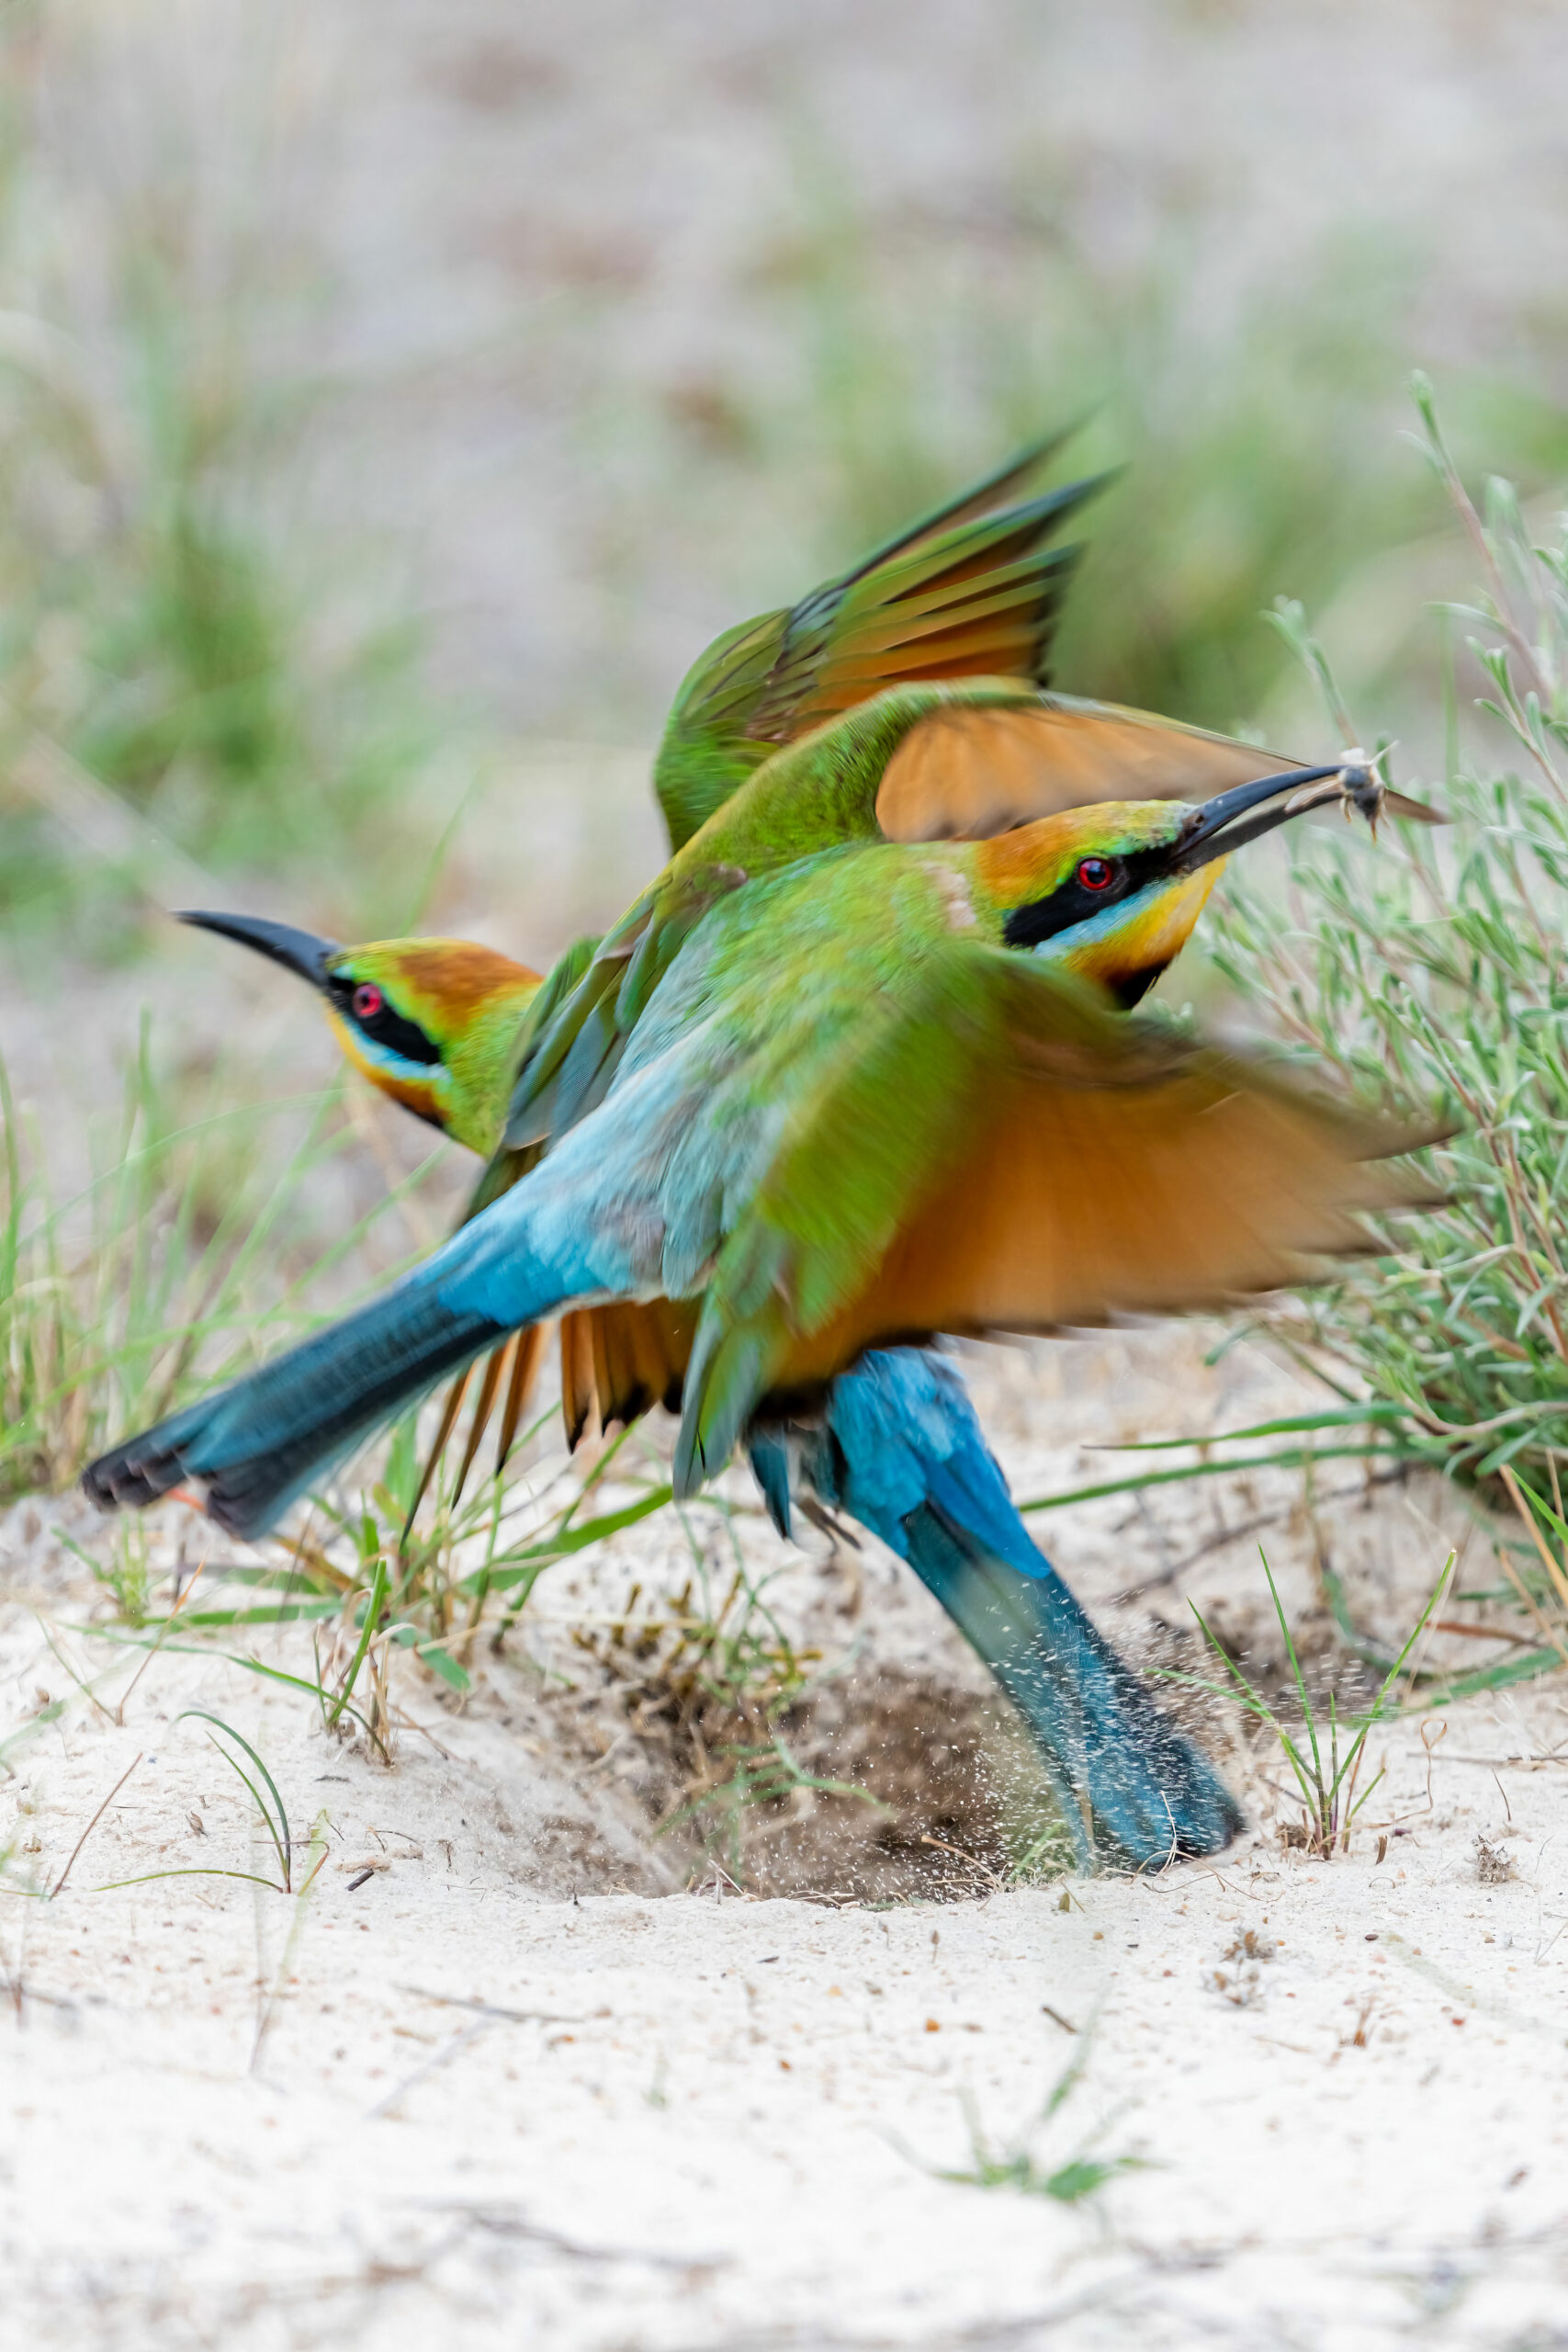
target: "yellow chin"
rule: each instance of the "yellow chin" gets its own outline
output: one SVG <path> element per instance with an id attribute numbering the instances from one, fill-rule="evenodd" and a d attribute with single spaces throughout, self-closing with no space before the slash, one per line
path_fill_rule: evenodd
<path id="1" fill-rule="evenodd" d="M 1145 974 L 1169 963 L 1186 944 L 1226 860 L 1218 858 L 1168 886 L 1164 892 L 1129 909 L 1126 922 L 1097 936 L 1088 935 L 1061 959 L 1071 968 L 1112 991 Z"/>

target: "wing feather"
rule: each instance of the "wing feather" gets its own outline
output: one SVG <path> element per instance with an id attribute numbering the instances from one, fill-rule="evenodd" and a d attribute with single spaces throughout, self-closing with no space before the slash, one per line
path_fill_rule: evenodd
<path id="1" fill-rule="evenodd" d="M 984 604 L 988 588 L 998 583 L 1012 594 L 1026 586 L 1027 622 L 1004 660 L 980 653 L 970 673 L 1014 676 L 1040 685 L 1046 681 L 1049 640 L 1078 549 L 1044 547 L 1067 511 L 1093 493 L 1099 483 L 1083 482 L 1015 510 L 964 526 L 890 568 L 879 568 L 814 609 L 814 599 L 793 614 L 780 653 L 748 722 L 748 731 L 759 741 L 787 742 L 880 687 L 898 683 L 911 674 L 902 655 L 930 629 L 932 611 Z M 870 680 L 853 693 L 841 659 L 869 622 L 881 639 L 881 658 Z"/>
<path id="2" fill-rule="evenodd" d="M 877 825 L 887 839 L 903 842 L 952 838 L 986 838 L 1060 810 L 1112 800 L 1157 799 L 1204 800 L 1234 786 L 1299 764 L 1288 756 L 1145 713 L 1055 695 L 1041 695 L 1026 707 L 999 707 L 948 703 L 911 726 L 886 766 L 874 803 Z"/>
<path id="3" fill-rule="evenodd" d="M 1037 446 L 949 505 L 926 517 L 790 607 L 727 630 L 699 659 L 675 695 L 653 775 L 673 851 L 678 851 L 771 752 L 872 693 L 910 675 L 1006 674 L 1043 684 L 1051 639 L 1077 550 L 1049 545 L 1069 514 L 1102 486 L 1103 478 L 1076 482 L 1039 497 L 1021 497 L 1059 447 L 1061 436 Z M 1014 628 L 981 634 L 961 667 L 936 671 L 917 652 L 913 670 L 904 655 L 918 641 L 925 617 L 946 607 L 954 621 L 992 589 L 1009 589 L 1019 617 Z M 867 625 L 876 630 L 877 662 L 867 667 Z M 858 648 L 852 668 L 843 660 Z"/>
<path id="4" fill-rule="evenodd" d="M 512 1375 L 497 1440 L 495 1472 L 498 1476 L 505 1469 L 532 1393 L 543 1356 L 549 1328 L 547 1324 L 527 1327 L 517 1335 L 513 1353 Z"/>
<path id="5" fill-rule="evenodd" d="M 583 1434 L 601 1435 L 618 1423 L 629 1423 L 658 1404 L 678 1410 L 697 1316 L 694 1303 L 661 1299 L 647 1302 L 616 1301 L 575 1312 L 561 1319 L 562 1403 L 570 1443 L 574 1447 Z"/>
<path id="6" fill-rule="evenodd" d="M 869 1346 L 939 1332 L 1045 1330 L 1135 1314 L 1185 1312 L 1320 1278 L 1328 1260 L 1371 1246 L 1361 1214 L 1431 1204 L 1430 1188 L 1383 1162 L 1434 1137 L 1314 1096 L 1262 1058 L 1189 1043 L 1158 1023 L 1118 1018 L 1088 990 L 1000 951 L 957 943 L 937 954 L 857 1053 L 830 1068 L 724 1246 L 705 1302 L 689 1374 L 676 1483 L 693 1485 L 725 1457 L 761 1395 L 819 1385 Z"/>

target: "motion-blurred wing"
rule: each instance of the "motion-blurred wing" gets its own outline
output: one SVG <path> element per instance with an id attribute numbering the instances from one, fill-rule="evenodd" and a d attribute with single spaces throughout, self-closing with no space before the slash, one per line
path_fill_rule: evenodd
<path id="1" fill-rule="evenodd" d="M 1415 1179 L 1377 1163 L 1433 1138 L 1315 1098 L 1258 1059 L 1181 1042 L 1156 1024 L 1117 1018 L 1089 991 L 998 951 L 956 944 L 935 957 L 859 1055 L 820 1085 L 722 1253 L 706 1300 L 688 1378 L 677 1484 L 694 1483 L 725 1458 L 759 1395 L 817 1385 L 870 1345 L 921 1335 L 1095 1324 L 1121 1313 L 1177 1313 L 1320 1277 L 1324 1260 L 1369 1246 L 1357 1213 L 1427 1204 L 1434 1196 Z"/>

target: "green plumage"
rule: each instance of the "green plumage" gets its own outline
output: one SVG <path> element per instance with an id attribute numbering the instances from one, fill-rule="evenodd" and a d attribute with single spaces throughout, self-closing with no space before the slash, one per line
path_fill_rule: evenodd
<path id="1" fill-rule="evenodd" d="M 518 1151 L 566 1129 L 600 1098 L 640 1013 L 684 939 L 717 900 L 744 884 L 830 848 L 881 841 L 875 817 L 876 795 L 890 756 L 914 724 L 945 704 L 1028 708 L 1038 699 L 1028 688 L 982 681 L 893 688 L 774 754 L 680 849 L 663 872 L 605 937 L 575 989 L 561 995 L 550 1018 L 537 1023 L 520 1069 L 506 1132 L 507 1148 Z"/>
<path id="2" fill-rule="evenodd" d="M 881 1261 L 902 1226 L 972 1149 L 982 1098 L 1009 1061 L 1010 1034 L 1021 1016 L 1063 1048 L 1111 1067 L 1127 1050 L 1127 1030 L 1096 989 L 1009 953 L 973 874 L 973 849 L 946 844 L 920 861 L 888 844 L 819 856 L 745 890 L 714 914 L 692 949 L 701 965 L 689 988 L 715 1006 L 724 1058 L 744 1059 L 747 1083 L 726 1104 L 730 1123 L 749 1114 L 771 1128 L 766 1165 L 722 1246 L 706 1289 L 688 1377 L 677 1479 L 694 1484 L 728 1457 L 739 1427 L 776 1375 L 794 1335 L 820 1330 L 853 1295 L 868 1266 Z M 955 885 L 976 913 L 958 933 L 951 927 Z"/>
<path id="3" fill-rule="evenodd" d="M 768 757 L 800 732 L 897 680 L 990 673 L 1046 684 L 1051 639 L 1078 549 L 1048 545 L 1064 521 L 1103 485 L 1104 476 L 1026 500 L 1019 495 L 1059 451 L 1066 435 L 1043 441 L 961 497 L 903 530 L 844 573 L 812 591 L 795 606 L 766 614 L 725 631 L 698 659 L 677 691 L 655 763 L 653 781 L 675 853 Z"/>

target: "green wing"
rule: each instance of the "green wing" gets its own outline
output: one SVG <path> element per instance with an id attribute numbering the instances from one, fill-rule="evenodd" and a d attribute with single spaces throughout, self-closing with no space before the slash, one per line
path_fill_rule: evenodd
<path id="1" fill-rule="evenodd" d="M 1077 549 L 1048 545 L 1064 520 L 1109 478 L 1087 480 L 1029 500 L 1017 495 L 1054 457 L 1066 435 L 1038 444 L 957 500 L 921 519 L 788 610 L 773 612 L 728 630 L 700 657 L 676 695 L 653 775 L 673 852 L 678 850 L 776 748 L 897 682 L 976 675 L 1007 676 L 1045 684 L 1051 639 Z"/>
<path id="2" fill-rule="evenodd" d="M 1001 681 L 976 681 L 957 686 L 920 685 L 892 688 L 775 753 L 709 819 L 608 934 L 572 992 L 546 1010 L 531 1027 L 531 1050 L 521 1064 L 502 1150 L 536 1149 L 588 1113 L 606 1091 L 628 1035 L 682 944 L 716 899 L 747 882 L 835 846 L 878 840 L 876 794 L 888 760 L 914 726 L 958 695 L 977 708 L 1032 707 L 1039 700 L 1029 688 Z"/>
<path id="3" fill-rule="evenodd" d="M 818 1387 L 867 1347 L 947 1332 L 1033 1329 L 1102 1322 L 1117 1313 L 1179 1312 L 1322 1276 L 1324 1259 L 1367 1247 L 1356 1212 L 1419 1204 L 1433 1198 L 1409 1178 L 1371 1163 L 1431 1139 L 1309 1095 L 1260 1059 L 1192 1044 L 1166 1024 L 1117 1015 L 1096 992 L 1003 950 L 959 941 L 923 942 L 918 958 L 867 957 L 864 1022 L 807 1077 L 769 1169 L 724 1241 L 705 1294 L 690 1363 L 675 1474 L 676 1492 L 690 1492 L 723 1463 L 761 1396 Z"/>
<path id="4" fill-rule="evenodd" d="M 508 1118 L 507 1148 L 538 1148 L 602 1100 L 629 1033 L 682 944 L 715 900 L 742 883 L 831 847 L 866 842 L 987 838 L 1068 808 L 1164 797 L 1194 801 L 1295 763 L 1282 755 L 1145 714 L 1038 692 L 1021 682 L 977 678 L 891 687 L 773 753 L 691 839 L 604 940 L 576 989 L 536 1019 Z"/>

